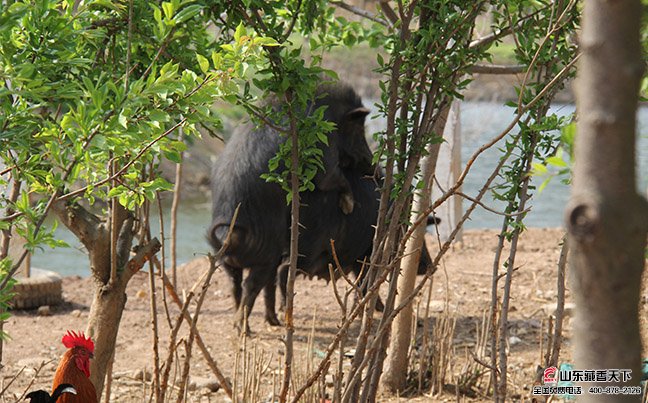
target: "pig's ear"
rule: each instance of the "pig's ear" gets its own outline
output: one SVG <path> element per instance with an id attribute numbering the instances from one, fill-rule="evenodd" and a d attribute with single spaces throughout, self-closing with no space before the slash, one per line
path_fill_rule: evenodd
<path id="1" fill-rule="evenodd" d="M 349 120 L 354 120 L 363 119 L 368 115 L 370 111 L 367 108 L 363 107 L 359 107 L 350 111 L 346 114 L 346 118 Z"/>

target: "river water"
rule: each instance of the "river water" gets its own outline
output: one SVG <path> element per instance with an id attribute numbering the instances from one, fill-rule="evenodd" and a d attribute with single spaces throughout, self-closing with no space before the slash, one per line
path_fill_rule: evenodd
<path id="1" fill-rule="evenodd" d="M 514 116 L 513 109 L 498 104 L 477 102 L 464 102 L 461 106 L 462 161 L 463 165 L 480 146 L 494 137 L 509 125 Z M 208 200 L 185 202 L 180 206 L 178 218 L 178 263 L 181 264 L 210 251 L 205 236 L 210 220 L 211 208 Z M 88 276 L 90 272 L 86 253 L 73 235 L 60 226 L 56 233 L 57 237 L 69 243 L 71 248 L 46 249 L 35 253 L 32 259 L 32 266 L 58 272 L 62 275 L 73 275 Z M 535 191 L 530 203 L 531 210 L 525 219 L 526 225 L 532 227 L 557 227 L 562 225 L 563 210 L 569 196 L 569 187 L 561 183 L 558 178 L 554 178 L 542 192 Z M 645 194 L 648 188 L 648 107 L 641 107 L 638 113 L 637 166 L 637 183 L 640 193 Z M 496 146 L 482 154 L 475 164 L 466 178 L 463 190 L 467 195 L 474 196 L 498 163 L 501 153 Z M 479 207 L 473 213 L 471 219 L 466 223 L 465 228 L 500 228 L 502 223 L 502 217 Z M 503 203 L 496 202 L 489 193 L 482 202 L 497 211 L 503 211 Z M 574 105 L 557 105 L 552 109 L 555 113 L 567 115 L 573 112 Z M 381 123 L 378 119 L 368 122 L 368 132 L 379 130 Z M 165 231 L 169 231 L 170 226 L 168 217 L 165 224 Z M 160 232 L 156 221 L 153 231 Z M 534 178 L 533 183 L 538 186 L 541 181 Z"/>

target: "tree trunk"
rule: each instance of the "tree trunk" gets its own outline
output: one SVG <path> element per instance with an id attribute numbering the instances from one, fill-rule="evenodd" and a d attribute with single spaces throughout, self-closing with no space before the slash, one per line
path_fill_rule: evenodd
<path id="1" fill-rule="evenodd" d="M 581 59 L 577 84 L 577 104 L 579 115 L 573 187 L 573 192 L 566 211 L 566 218 L 572 255 L 572 270 L 575 301 L 577 306 L 574 330 L 575 348 L 575 362 L 577 369 L 632 369 L 632 380 L 609 383 L 620 386 L 638 386 L 641 378 L 641 343 L 638 320 L 638 308 L 648 225 L 648 204 L 636 191 L 635 170 L 635 119 L 640 81 L 643 71 L 639 33 L 642 13 L 640 0 L 613 1 L 589 0 L 584 3 Z M 591 395 L 587 393 L 587 384 L 583 384 L 585 396 L 588 401 L 640 401 L 640 396 Z"/>
<path id="2" fill-rule="evenodd" d="M 76 203 L 57 202 L 51 207 L 64 225 L 75 234 L 88 250 L 91 270 L 95 287 L 95 293 L 88 320 L 87 334 L 95 343 L 94 358 L 91 362 L 91 380 L 96 389 L 98 401 L 100 401 L 109 363 L 114 353 L 119 326 L 126 301 L 126 289 L 128 282 L 150 257 L 159 251 L 161 245 L 155 238 L 147 244 L 138 246 L 136 255 L 129 259 L 133 236 L 133 219 L 123 207 L 118 206 L 112 210 L 112 217 L 101 219 Z M 113 223 L 115 230 L 118 234 L 114 250 L 116 257 L 111 252 L 111 233 L 106 223 Z M 115 258 L 117 271 L 111 276 L 111 270 Z"/>
<path id="3" fill-rule="evenodd" d="M 87 333 L 92 338 L 95 343 L 95 349 L 94 358 L 91 362 L 91 374 L 90 378 L 96 389 L 99 401 L 101 396 L 109 363 L 114 354 L 116 341 L 123 310 L 125 306 L 127 298 L 125 291 L 127 283 L 121 282 L 116 286 L 109 287 L 104 285 L 97 284 L 89 316 L 89 320 L 87 328 Z"/>
<path id="4" fill-rule="evenodd" d="M 382 386 L 392 392 L 405 390 L 408 371 L 408 355 L 411 339 L 413 307 L 411 302 L 395 317 L 392 326 L 392 338 L 389 344 L 386 369 L 381 381 Z M 407 243 L 401 266 L 401 273 L 398 279 L 398 289 L 396 297 L 395 306 L 399 306 L 414 290 L 421 253 L 421 249 L 425 240 L 425 224 L 416 227 Z M 428 148 L 428 155 L 421 160 L 422 172 L 422 180 L 426 182 L 424 188 L 414 195 L 411 217 L 412 222 L 416 221 L 420 212 L 425 211 L 430 204 L 432 182 L 441 143 L 429 143 Z M 442 134 L 450 108 L 448 105 L 441 113 L 435 125 L 435 132 Z"/>

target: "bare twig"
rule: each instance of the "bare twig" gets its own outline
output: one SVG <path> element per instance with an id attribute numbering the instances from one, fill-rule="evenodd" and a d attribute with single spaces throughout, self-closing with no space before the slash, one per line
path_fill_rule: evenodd
<path id="1" fill-rule="evenodd" d="M 172 283 L 176 289 L 177 287 L 177 219 L 178 209 L 180 202 L 182 171 L 183 163 L 181 162 L 176 165 L 175 179 L 172 203 L 171 208 L 171 229 L 170 227 L 171 234 L 170 251 L 171 263 Z M 182 153 L 181 158 L 182 160 Z"/>
<path id="2" fill-rule="evenodd" d="M 160 402 L 164 401 L 160 397 L 160 368 L 159 345 L 159 331 L 157 315 L 157 305 L 156 288 L 153 262 L 149 261 L 149 271 L 148 275 L 149 279 L 150 304 L 151 324 L 153 335 L 153 364 L 154 368 L 153 379 L 153 392 L 155 396 L 155 401 Z"/>
<path id="3" fill-rule="evenodd" d="M 110 202 L 111 206 L 110 223 L 110 280 L 110 284 L 115 284 L 118 278 L 117 273 L 117 244 L 119 228 L 118 229 L 119 221 L 119 216 L 117 213 L 119 203 L 117 198 L 113 198 Z M 109 172 L 113 175 L 116 168 L 116 164 L 114 158 L 111 158 L 109 165 Z M 116 186 L 115 182 L 114 186 Z"/>
<path id="4" fill-rule="evenodd" d="M 398 22 L 399 18 L 394 11 L 390 5 L 388 0 L 380 0 L 379 5 L 384 15 L 386 16 L 389 21 L 391 26 L 395 25 Z M 399 1 L 399 10 L 402 9 L 402 5 Z"/>
<path id="5" fill-rule="evenodd" d="M 197 301 L 195 311 L 191 323 L 189 336 L 185 350 L 185 358 L 178 396 L 177 402 L 180 403 L 184 400 L 184 392 L 187 385 L 190 367 L 192 346 L 195 339 L 197 323 L 202 306 L 209 287 L 211 284 L 211 279 L 217 268 L 217 258 L 210 254 L 208 255 L 209 263 L 209 268 L 201 287 L 200 294 Z"/>
<path id="6" fill-rule="evenodd" d="M 467 72 L 472 73 L 481 74 L 504 75 L 517 74 L 526 72 L 528 70 L 528 66 L 524 65 L 509 65 L 475 64 L 467 68 Z"/>
<path id="7" fill-rule="evenodd" d="M 25 388 L 21 396 L 16 401 L 22 401 L 27 393 L 34 383 L 36 379 L 44 367 L 52 361 L 52 360 L 48 361 L 42 361 L 36 370 L 29 383 Z M 11 378 L 10 382 L 4 387 L 2 391 L 0 391 L 0 396 L 4 396 L 5 391 L 18 377 L 22 373 L 26 367 L 22 367 L 19 371 L 15 376 Z"/>
<path id="8" fill-rule="evenodd" d="M 294 10 L 293 9 L 293 13 L 290 24 L 282 36 L 282 38 L 279 42 L 284 42 L 288 39 L 292 32 L 294 28 L 299 16 L 300 10 L 302 4 L 302 0 L 298 0 Z"/>
<path id="9" fill-rule="evenodd" d="M 0 176 L 3 176 L 8 173 L 17 168 L 17 165 L 13 165 L 8 167 L 7 167 L 1 170 L 0 171 Z"/>
<path id="10" fill-rule="evenodd" d="M 343 1 L 331 1 L 330 3 L 338 7 L 346 10 L 352 13 L 380 24 L 388 27 L 392 25 L 387 21 L 377 16 L 373 13 L 367 10 L 348 4 Z"/>
<path id="11" fill-rule="evenodd" d="M 233 395 L 232 387 L 226 377 L 225 377 L 213 358 L 199 333 L 198 329 L 195 330 L 195 339 L 208 365 L 218 380 L 222 388 L 231 399 Z M 164 284 L 172 299 L 176 304 L 177 306 L 182 307 L 183 303 L 178 295 L 175 291 L 170 281 L 166 275 L 163 275 Z M 186 311 L 182 316 L 190 325 L 193 322 L 191 314 Z"/>
<path id="12" fill-rule="evenodd" d="M 173 357 L 176 350 L 176 346 L 177 336 L 186 314 L 188 313 L 188 308 L 193 298 L 194 293 L 190 292 L 181 307 L 181 311 L 177 318 L 175 323 L 169 335 L 169 340 L 167 354 L 167 359 L 165 360 L 164 369 L 161 380 L 158 401 L 163 403 L 165 400 L 165 395 L 168 388 L 168 382 L 173 361 Z"/>
<path id="13" fill-rule="evenodd" d="M 569 251 L 569 245 L 566 237 L 563 237 L 561 250 L 558 263 L 557 288 L 557 296 L 555 316 L 554 334 L 550 348 L 551 353 L 549 359 L 548 366 L 557 366 L 562 342 L 562 331 L 564 315 L 565 295 L 566 290 L 565 285 L 565 275 L 567 258 Z"/>
<path id="14" fill-rule="evenodd" d="M 506 36 L 511 34 L 514 30 L 520 27 L 529 19 L 534 17 L 549 7 L 545 6 L 526 16 L 518 20 L 517 24 L 510 26 L 486 36 L 478 39 L 471 42 L 469 46 L 470 48 L 485 47 L 489 46 L 492 43 Z"/>
<path id="15" fill-rule="evenodd" d="M 7 390 L 13 383 L 22 373 L 25 369 L 27 367 L 23 366 L 10 380 L 4 387 L 0 392 L 0 396 L 4 396 L 4 395 Z M 34 376 L 31 383 L 26 387 L 21 397 L 22 398 L 17 401 L 23 400 L 22 399 L 27 392 L 27 391 L 31 386 L 34 382 L 35 376 Z"/>
<path id="16" fill-rule="evenodd" d="M 465 193 L 457 191 L 455 194 L 477 204 L 486 210 L 495 214 L 508 217 L 514 217 L 520 215 L 525 214 L 531 211 L 531 207 L 527 208 L 523 210 L 509 213 L 498 211 L 488 206 L 483 202 L 465 194 Z"/>
<path id="17" fill-rule="evenodd" d="M 124 80 L 124 88 L 126 93 L 128 92 L 129 84 L 130 73 L 131 53 L 132 35 L 134 22 L 133 13 L 133 0 L 129 0 L 128 7 L 128 18 L 127 25 L 128 23 L 127 41 L 126 68 L 126 72 Z"/>

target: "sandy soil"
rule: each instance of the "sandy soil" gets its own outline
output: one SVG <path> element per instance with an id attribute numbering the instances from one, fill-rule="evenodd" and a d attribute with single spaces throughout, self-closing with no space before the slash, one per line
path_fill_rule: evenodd
<path id="1" fill-rule="evenodd" d="M 556 270 L 562 233 L 560 229 L 529 229 L 522 238 L 518 250 L 510 310 L 509 381 L 514 400 L 528 400 L 536 369 L 540 362 L 540 338 L 556 299 Z M 444 310 L 455 322 L 452 353 L 445 382 L 454 385 L 467 362 L 474 362 L 468 352 L 474 350 L 479 326 L 490 302 L 491 276 L 497 236 L 494 230 L 465 231 L 462 243 L 455 246 L 448 254 L 434 278 L 431 297 L 430 318 L 439 318 Z M 4 328 L 13 337 L 4 347 L 2 382 L 5 386 L 23 368 L 21 373 L 5 392 L 2 401 L 14 401 L 27 389 L 48 388 L 59 358 L 65 350 L 59 340 L 67 329 L 85 329 L 91 300 L 91 279 L 71 277 L 64 279 L 64 305 L 51 308 L 51 316 L 42 316 L 34 311 L 15 312 Z M 119 402 L 145 402 L 150 391 L 142 380 L 153 368 L 153 340 L 148 273 L 141 273 L 133 278 L 128 289 L 128 301 L 119 333 L 114 368 L 112 400 Z M 297 282 L 296 310 L 295 314 L 297 359 L 303 376 L 307 363 L 317 363 L 336 333 L 341 311 L 334 298 L 331 285 L 323 281 L 300 277 Z M 241 345 L 231 324 L 233 314 L 228 277 L 218 270 L 200 315 L 199 330 L 217 363 L 228 377 L 234 379 L 233 370 Z M 247 351 L 257 351 L 256 357 L 268 361 L 268 366 L 262 379 L 263 397 L 271 392 L 284 349 L 281 339 L 285 329 L 267 327 L 263 321 L 263 306 L 260 300 L 251 316 L 251 325 L 254 335 L 246 341 Z M 227 400 L 223 391 L 212 392 L 209 388 L 212 376 L 199 350 L 195 346 L 191 369 L 193 385 L 188 402 L 217 402 Z M 179 269 L 179 286 L 187 292 L 207 267 L 206 258 L 200 258 Z M 158 316 L 161 337 L 160 346 L 162 361 L 167 357 L 167 337 L 169 326 L 158 284 Z M 562 361 L 570 360 L 570 318 L 566 317 Z M 450 390 L 441 395 L 419 395 L 414 401 L 456 401 Z M 485 374 L 475 389 L 479 395 L 468 400 L 482 400 L 478 392 L 483 392 L 488 379 Z M 169 314 L 174 324 L 179 311 L 175 306 L 169 306 Z M 351 330 L 351 345 L 360 327 L 356 323 Z M 428 296 L 424 295 L 418 303 L 420 313 Z M 383 396 L 380 401 L 397 401 L 395 397 Z M 34 380 L 35 373 L 41 362 L 46 363 Z M 184 359 L 184 350 L 180 348 L 180 360 Z M 313 359 L 305 359 L 310 349 Z M 434 239 L 428 238 L 428 245 L 434 245 Z M 181 335 L 186 336 L 186 325 Z"/>

